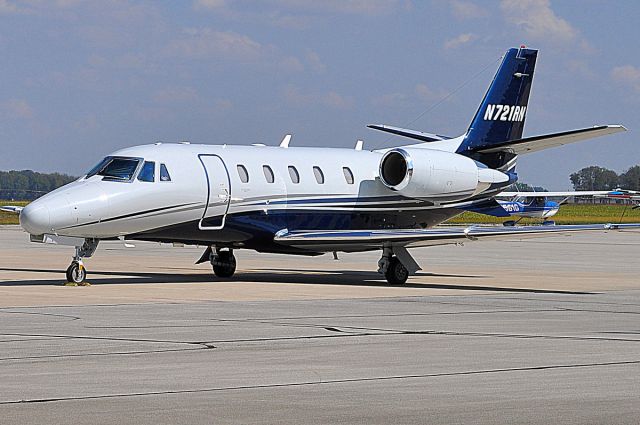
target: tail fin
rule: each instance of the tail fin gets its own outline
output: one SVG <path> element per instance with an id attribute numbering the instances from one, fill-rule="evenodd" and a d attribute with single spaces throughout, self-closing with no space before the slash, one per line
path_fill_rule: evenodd
<path id="1" fill-rule="evenodd" d="M 522 138 L 532 80 L 538 51 L 522 47 L 509 49 L 504 57 L 502 62 L 461 144 L 456 153 L 466 154 L 470 156 L 475 151 L 511 140 Z"/>

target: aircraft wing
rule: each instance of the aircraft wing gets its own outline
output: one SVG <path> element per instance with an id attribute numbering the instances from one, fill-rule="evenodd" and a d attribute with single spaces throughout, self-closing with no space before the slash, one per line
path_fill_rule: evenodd
<path id="1" fill-rule="evenodd" d="M 0 206 L 0 211 L 12 213 L 20 214 L 24 207 L 14 206 L 2 206 L 1 208 Z"/>
<path id="2" fill-rule="evenodd" d="M 360 250 L 364 248 L 379 249 L 382 245 L 387 244 L 409 247 L 446 245 L 451 244 L 458 244 L 462 242 L 488 239 L 519 239 L 549 235 L 563 235 L 580 232 L 595 231 L 606 231 L 628 229 L 640 229 L 640 223 L 632 224 L 602 224 L 580 225 L 534 226 L 479 226 L 457 227 L 444 226 L 427 229 L 385 230 L 306 231 L 292 231 L 282 230 L 275 235 L 275 241 L 280 244 L 299 248 L 321 251 L 341 250 L 340 251 Z"/>
<path id="3" fill-rule="evenodd" d="M 536 136 L 509 141 L 485 148 L 478 149 L 477 152 L 484 153 L 492 153 L 504 151 L 511 152 L 519 155 L 523 154 L 530 153 L 581 141 L 596 137 L 622 132 L 627 130 L 623 125 L 604 125 L 594 127 Z"/>

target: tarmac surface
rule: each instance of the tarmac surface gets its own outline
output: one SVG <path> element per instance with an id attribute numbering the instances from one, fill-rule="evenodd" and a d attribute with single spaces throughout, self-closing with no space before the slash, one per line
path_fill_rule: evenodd
<path id="1" fill-rule="evenodd" d="M 192 265 L 203 249 L 144 243 L 129 249 L 118 243 L 102 243 L 94 257 L 86 261 L 91 287 L 62 287 L 72 248 L 29 244 L 27 236 L 18 227 L 0 227 L 0 424 L 132 423 L 143 424 L 276 423 L 447 423 L 604 423 L 637 424 L 640 412 L 640 232 L 625 231 L 519 241 L 472 242 L 463 247 L 424 248 L 412 251 L 424 270 L 402 287 L 390 287 L 375 271 L 378 253 L 342 254 L 337 262 L 329 255 L 309 259 L 238 251 L 238 274 L 225 282 L 212 277 L 208 265 Z"/>

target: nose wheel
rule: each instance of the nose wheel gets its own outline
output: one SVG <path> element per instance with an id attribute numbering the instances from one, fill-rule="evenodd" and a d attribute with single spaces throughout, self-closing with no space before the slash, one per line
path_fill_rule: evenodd
<path id="1" fill-rule="evenodd" d="M 85 282 L 86 278 L 86 270 L 83 265 L 81 261 L 75 261 L 75 259 L 67 269 L 66 274 L 67 282 L 71 283 L 80 284 Z"/>
<path id="2" fill-rule="evenodd" d="M 86 286 L 90 285 L 86 281 L 87 272 L 82 260 L 84 258 L 91 257 L 97 248 L 99 241 L 98 239 L 85 239 L 85 240 L 82 246 L 76 246 L 76 251 L 72 261 L 66 272 L 66 276 L 67 282 L 73 286 L 79 285 Z"/>

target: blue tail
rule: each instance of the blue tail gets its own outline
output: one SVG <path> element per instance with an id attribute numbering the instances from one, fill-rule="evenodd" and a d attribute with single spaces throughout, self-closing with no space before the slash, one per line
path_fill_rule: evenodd
<path id="1" fill-rule="evenodd" d="M 485 148 L 508 141 L 522 138 L 532 80 L 538 51 L 524 48 L 513 48 L 508 50 L 480 106 L 475 115 L 463 141 L 456 152 L 473 156 L 474 151 Z"/>

